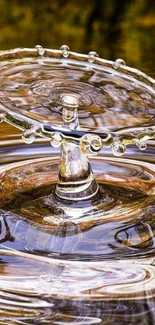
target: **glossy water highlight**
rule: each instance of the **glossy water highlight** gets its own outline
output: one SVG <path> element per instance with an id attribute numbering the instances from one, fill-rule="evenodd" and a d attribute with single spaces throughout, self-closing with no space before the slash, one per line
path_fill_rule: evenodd
<path id="1" fill-rule="evenodd" d="M 93 51 L 87 57 L 70 52 L 68 47 L 62 47 L 59 52 L 38 47 L 34 51 L 15 50 L 3 54 L 5 59 L 1 64 L 1 113 L 4 120 L 0 127 L 1 131 L 0 190 L 0 324 L 114 324 L 155 324 L 154 295 L 155 290 L 154 257 L 155 210 L 154 187 L 155 183 L 154 148 L 154 81 L 140 72 L 124 66 L 123 61 L 110 62 L 99 59 Z M 5 121 L 17 126 L 24 132 L 23 138 L 17 134 L 9 135 L 11 129 Z M 88 156 L 90 165 L 86 159 L 77 161 L 80 154 L 79 147 L 82 154 Z M 116 154 L 125 152 L 124 157 L 112 157 L 110 148 Z M 61 165 L 59 143 L 64 145 Z M 61 197 L 63 185 L 69 196 Z M 88 194 L 88 180 L 91 185 L 89 189 L 93 190 L 93 195 Z M 58 175 L 62 187 L 57 187 Z M 146 149 L 146 142 L 149 147 L 143 153 L 139 149 Z M 127 147 L 126 152 L 121 146 Z M 79 201 L 79 193 L 82 193 Z"/>

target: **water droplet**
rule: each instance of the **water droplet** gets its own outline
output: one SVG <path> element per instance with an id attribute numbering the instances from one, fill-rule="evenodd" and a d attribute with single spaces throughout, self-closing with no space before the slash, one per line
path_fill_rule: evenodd
<path id="1" fill-rule="evenodd" d="M 146 128 L 146 134 L 147 132 L 150 136 L 154 136 L 155 134 L 155 130 L 152 128 L 148 128 L 147 130 Z"/>
<path id="2" fill-rule="evenodd" d="M 70 110 L 67 108 L 63 108 L 62 113 L 62 117 L 64 122 L 72 122 L 74 119 L 75 121 L 75 119 L 77 115 L 77 110 Z"/>
<path id="3" fill-rule="evenodd" d="M 125 66 L 126 64 L 124 60 L 119 58 L 119 59 L 116 60 L 113 64 L 113 68 L 118 69 L 121 65 Z"/>
<path id="4" fill-rule="evenodd" d="M 5 115 L 1 113 L 0 116 L 0 123 L 4 122 L 5 120 Z"/>
<path id="5" fill-rule="evenodd" d="M 120 156 L 124 154 L 126 149 L 126 146 L 124 145 L 119 141 L 115 142 L 114 142 L 112 146 L 112 151 L 115 156 Z"/>
<path id="6" fill-rule="evenodd" d="M 88 54 L 88 61 L 92 63 L 93 63 L 98 56 L 98 54 L 96 52 L 92 51 L 91 50 Z"/>
<path id="7" fill-rule="evenodd" d="M 35 47 L 37 50 L 39 55 L 42 55 L 40 56 L 44 55 L 45 51 L 45 49 L 40 45 L 36 45 Z"/>
<path id="8" fill-rule="evenodd" d="M 69 56 L 69 50 L 70 50 L 68 46 L 66 45 L 62 45 L 60 48 L 60 49 L 62 52 L 63 57 L 66 58 Z"/>
<path id="9" fill-rule="evenodd" d="M 65 129 L 66 127 L 72 129 L 79 127 L 78 126 L 78 114 L 77 109 L 79 105 L 79 101 L 78 98 L 71 94 L 66 94 L 61 97 L 61 102 L 63 106 L 62 113 L 62 117 L 64 122 L 68 125 L 64 124 Z"/>
<path id="10" fill-rule="evenodd" d="M 90 138 L 91 138 L 90 134 L 86 134 L 82 136 L 80 140 L 80 146 L 83 154 L 90 154 L 91 150 L 90 152 L 90 146 L 91 142 Z"/>
<path id="11" fill-rule="evenodd" d="M 95 135 L 94 135 L 91 140 L 91 149 L 95 151 L 97 151 L 101 150 L 102 146 L 102 141 L 100 137 L 101 136 Z"/>
<path id="12" fill-rule="evenodd" d="M 23 133 L 22 138 L 22 140 L 27 144 L 32 144 L 34 142 L 35 138 L 35 133 L 31 131 L 33 130 L 27 130 Z"/>
<path id="13" fill-rule="evenodd" d="M 76 107 L 75 108 L 79 106 L 79 103 L 78 98 L 72 95 L 68 95 L 67 93 L 67 95 L 63 95 L 61 98 L 62 105 L 68 107 L 74 107 L 72 108 Z"/>
<path id="14" fill-rule="evenodd" d="M 51 146 L 55 147 L 56 148 L 60 147 L 62 142 L 62 136 L 59 132 L 55 132 L 51 139 Z"/>
<path id="15" fill-rule="evenodd" d="M 146 150 L 147 146 L 146 142 L 139 139 L 137 139 L 136 142 L 137 147 L 141 150 L 144 151 L 142 150 Z"/>
<path id="16" fill-rule="evenodd" d="M 101 136 L 89 134 L 85 134 L 85 135 L 81 137 L 80 141 L 80 145 L 81 149 L 84 154 L 92 154 L 94 153 L 95 155 L 95 152 L 99 152 L 102 148 L 103 147 L 102 140 L 100 137 Z"/>

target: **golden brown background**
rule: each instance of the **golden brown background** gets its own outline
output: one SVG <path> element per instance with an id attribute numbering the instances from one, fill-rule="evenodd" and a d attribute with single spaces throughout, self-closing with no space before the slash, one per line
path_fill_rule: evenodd
<path id="1" fill-rule="evenodd" d="M 155 0 L 0 0 L 0 49 L 7 49 L 17 47 L 33 47 L 37 44 L 47 47 L 54 48 L 59 48 L 62 44 L 66 44 L 70 46 L 71 50 L 87 53 L 91 50 L 98 52 L 101 57 L 115 60 L 116 58 L 121 57 L 126 60 L 127 64 L 137 67 L 154 76 L 154 61 L 155 39 Z"/>

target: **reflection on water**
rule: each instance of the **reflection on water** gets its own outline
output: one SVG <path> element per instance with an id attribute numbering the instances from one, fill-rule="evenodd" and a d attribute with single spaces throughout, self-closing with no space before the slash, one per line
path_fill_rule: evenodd
<path id="1" fill-rule="evenodd" d="M 147 164 L 142 160 L 117 159 L 102 157 L 93 159 L 91 163 L 99 183 L 113 200 L 113 208 L 109 210 L 107 204 L 100 221 L 92 224 L 91 219 L 83 221 L 79 219 L 69 220 L 62 218 L 60 224 L 56 226 L 48 198 L 53 193 L 53 189 L 57 176 L 58 160 L 49 156 L 49 146 L 41 145 L 9 147 L 1 150 L 1 157 L 3 164 L 0 171 L 1 183 L 0 254 L 0 324 L 123 324 L 154 324 L 155 320 L 154 292 L 155 288 L 154 259 L 154 235 L 155 231 L 154 216 L 155 207 L 154 200 L 154 166 L 150 158 Z M 35 158 L 39 154 L 38 149 L 48 157 L 43 159 L 27 161 L 27 173 L 19 166 L 24 158 Z M 8 197 L 7 204 L 3 202 L 3 195 Z M 19 163 L 17 168 L 13 163 L 13 159 Z M 38 199 L 41 207 L 36 211 Z M 148 151 L 153 154 L 154 150 L 150 147 Z M 26 206 L 27 215 L 23 214 Z M 42 186 L 43 181 L 48 183 Z M 12 165 L 6 164 L 8 160 Z"/>
<path id="2" fill-rule="evenodd" d="M 31 58 L 23 58 L 21 62 L 14 60 L 8 64 L 6 60 L 1 67 L 1 71 L 0 80 L 1 84 L 0 95 L 0 109 L 10 109 L 43 123 L 50 123 L 59 127 L 63 125 L 62 104 L 61 100 L 65 93 L 76 96 L 79 101 L 78 114 L 79 122 L 81 128 L 91 131 L 105 132 L 137 127 L 150 127 L 154 125 L 154 118 L 155 114 L 154 103 L 155 100 L 154 79 L 149 79 L 144 75 L 136 74 L 132 71 L 123 70 L 123 67 L 116 63 L 109 67 L 105 63 L 105 67 L 95 66 L 88 63 L 83 63 L 76 61 L 53 61 L 47 57 L 39 59 Z"/>
<path id="3" fill-rule="evenodd" d="M 89 324 L 155 324 L 155 261 L 154 257 L 155 239 L 155 201 L 154 130 L 154 80 L 141 73 L 122 66 L 115 67 L 117 63 L 106 63 L 104 67 L 93 65 L 94 54 L 89 54 L 86 62 L 78 64 L 72 60 L 65 61 L 64 48 L 54 54 L 60 56 L 59 60 L 48 57 L 46 49 L 45 58 L 38 52 L 44 48 L 38 48 L 30 52 L 36 57 L 1 62 L 0 111 L 6 114 L 18 113 L 17 126 L 21 126 L 19 113 L 43 123 L 62 125 L 63 108 L 61 100 L 63 95 L 75 95 L 79 102 L 79 123 L 82 130 L 90 130 L 112 132 L 118 146 L 120 139 L 126 141 L 125 145 L 132 144 L 127 150 L 123 158 L 113 158 L 107 144 L 97 157 L 90 158 L 90 163 L 99 186 L 93 195 L 87 195 L 87 186 L 82 200 L 75 200 L 70 196 L 61 196 L 55 191 L 60 161 L 58 148 L 53 149 L 43 140 L 37 138 L 35 144 L 25 145 L 17 133 L 7 124 L 1 123 L 0 198 L 0 324 L 56 324 Z M 148 150 L 142 155 L 130 140 L 134 133 L 139 137 L 139 130 L 143 126 L 144 138 L 148 143 Z M 22 119 L 25 129 L 29 127 L 29 121 Z M 142 141 L 139 146 L 142 150 L 146 148 L 146 143 Z M 5 57 L 18 54 L 14 52 L 7 52 Z M 80 186 L 86 178 L 78 178 Z M 76 155 L 71 155 L 77 167 Z M 70 180 L 69 189 L 74 187 Z M 120 132 L 122 139 L 118 135 L 116 131 Z"/>

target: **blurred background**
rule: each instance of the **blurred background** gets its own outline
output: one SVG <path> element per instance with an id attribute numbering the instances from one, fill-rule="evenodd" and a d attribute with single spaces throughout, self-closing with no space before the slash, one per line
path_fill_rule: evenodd
<path id="1" fill-rule="evenodd" d="M 37 44 L 51 48 L 58 48 L 63 44 L 68 44 L 71 50 L 87 53 L 91 50 L 96 51 L 101 57 L 114 60 L 119 57 L 123 58 L 127 64 L 138 68 L 155 77 L 154 59 L 155 41 L 155 0 L 21 0 L 0 0 L 0 49 L 7 49 L 17 47 L 33 47 Z"/>

